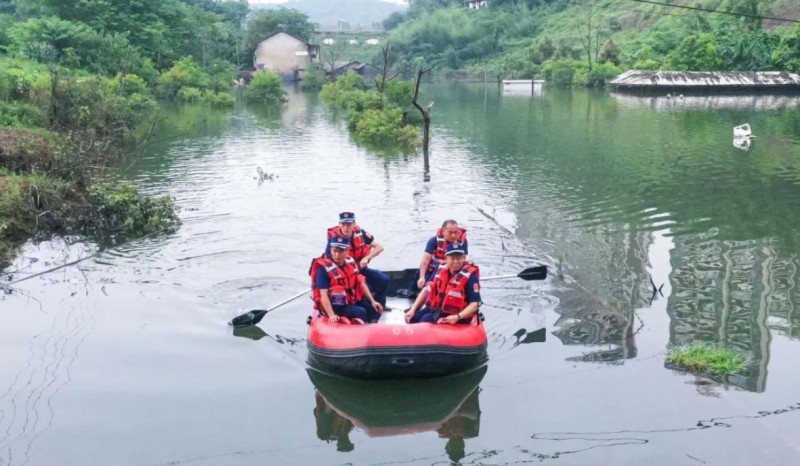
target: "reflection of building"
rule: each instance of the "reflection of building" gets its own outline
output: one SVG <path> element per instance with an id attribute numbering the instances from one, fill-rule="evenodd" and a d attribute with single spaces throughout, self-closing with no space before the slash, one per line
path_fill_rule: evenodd
<path id="1" fill-rule="evenodd" d="M 800 99 L 795 95 L 756 94 L 738 95 L 722 95 L 718 94 L 706 95 L 678 95 L 639 96 L 621 93 L 610 93 L 614 100 L 624 107 L 646 107 L 665 112 L 705 111 L 724 109 L 735 109 L 751 111 L 763 111 L 796 108 L 800 105 Z"/>
<path id="2" fill-rule="evenodd" d="M 310 64 L 318 61 L 319 53 L 319 45 L 310 44 L 301 39 L 284 32 L 280 32 L 270 36 L 258 44 L 254 53 L 254 69 L 259 70 L 266 70 L 275 72 L 286 80 L 297 80 L 300 72 L 305 70 Z"/>
<path id="3" fill-rule="evenodd" d="M 771 337 L 769 328 L 784 332 L 792 337 L 800 337 L 800 316 L 794 308 L 792 295 L 796 294 L 797 266 L 793 257 L 779 258 L 768 240 L 724 241 L 709 238 L 704 241 L 695 240 L 690 244 L 682 244 L 678 240 L 673 260 L 673 289 L 679 290 L 669 298 L 669 311 L 671 319 L 670 342 L 675 345 L 709 342 L 743 352 L 751 361 L 744 373 L 728 377 L 728 382 L 745 389 L 758 392 L 765 391 Z"/>
<path id="4" fill-rule="evenodd" d="M 571 359 L 589 362 L 611 362 L 634 358 L 638 353 L 634 335 L 636 322 L 632 311 L 648 303 L 645 299 L 651 291 L 649 275 L 646 268 L 648 264 L 648 249 L 654 240 L 650 232 L 633 232 L 625 229 L 614 234 L 615 238 L 604 243 L 607 247 L 603 248 L 596 243 L 592 247 L 591 263 L 601 264 L 602 268 L 591 275 L 601 276 L 605 286 L 610 287 L 604 294 L 618 298 L 613 301 L 606 302 L 584 289 L 570 289 L 559 295 L 560 306 L 557 310 L 560 316 L 556 323 L 559 328 L 553 333 L 566 345 L 599 346 L 605 348 Z"/>

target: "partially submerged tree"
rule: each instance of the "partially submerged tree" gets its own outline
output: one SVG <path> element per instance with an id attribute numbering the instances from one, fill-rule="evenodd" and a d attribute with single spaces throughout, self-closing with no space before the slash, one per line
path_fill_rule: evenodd
<path id="1" fill-rule="evenodd" d="M 430 113 L 434 103 L 433 101 L 429 102 L 424 108 L 418 103 L 420 82 L 425 73 L 431 71 L 432 68 L 423 69 L 421 68 L 417 70 L 416 81 L 412 101 L 413 105 L 420 111 L 423 119 L 423 152 L 427 156 L 429 148 L 429 144 L 430 122 L 431 122 Z"/>

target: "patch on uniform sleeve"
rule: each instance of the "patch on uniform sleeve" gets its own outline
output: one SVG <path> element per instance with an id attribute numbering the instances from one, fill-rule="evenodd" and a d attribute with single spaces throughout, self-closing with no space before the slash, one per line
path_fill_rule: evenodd
<path id="1" fill-rule="evenodd" d="M 480 289 L 479 282 L 478 284 L 477 282 L 473 284 L 473 290 L 475 293 L 479 293 Z"/>

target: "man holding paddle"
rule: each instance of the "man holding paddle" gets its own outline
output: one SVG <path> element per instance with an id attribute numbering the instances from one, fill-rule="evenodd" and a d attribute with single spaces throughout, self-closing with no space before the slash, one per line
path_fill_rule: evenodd
<path id="1" fill-rule="evenodd" d="M 337 236 L 343 236 L 349 240 L 348 254 L 355 262 L 370 289 L 379 303 L 384 307 L 386 302 L 386 291 L 391 277 L 379 270 L 368 267 L 369 262 L 383 251 L 383 246 L 374 241 L 374 237 L 355 223 L 354 212 L 341 212 L 338 225 L 328 229 L 327 234 L 328 240 Z M 330 245 L 324 250 L 327 257 L 330 252 Z"/>
<path id="2" fill-rule="evenodd" d="M 443 322 L 450 324 L 468 324 L 477 312 L 481 301 L 479 279 L 479 270 L 477 266 L 466 261 L 466 249 L 462 243 L 454 242 L 447 245 L 445 259 L 445 267 L 441 268 L 431 283 L 423 288 L 406 315 L 406 321 L 411 323 L 426 322 L 436 323 L 440 315 L 444 317 Z"/>
<path id="3" fill-rule="evenodd" d="M 330 258 L 325 256 L 318 258 L 312 264 L 310 272 L 312 278 L 315 309 L 327 315 L 331 322 L 338 322 L 341 315 L 350 319 L 357 318 L 367 322 L 377 321 L 384 307 L 375 300 L 369 289 L 354 260 L 348 254 L 350 243 L 349 238 L 342 236 L 333 236 L 328 243 Z"/>

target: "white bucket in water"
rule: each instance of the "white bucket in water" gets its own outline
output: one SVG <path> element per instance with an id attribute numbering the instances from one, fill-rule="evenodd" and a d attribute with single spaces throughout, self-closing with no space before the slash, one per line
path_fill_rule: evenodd
<path id="1" fill-rule="evenodd" d="M 733 130 L 734 138 L 746 138 L 752 136 L 751 129 L 749 124 L 745 124 L 738 126 L 734 127 Z"/>

